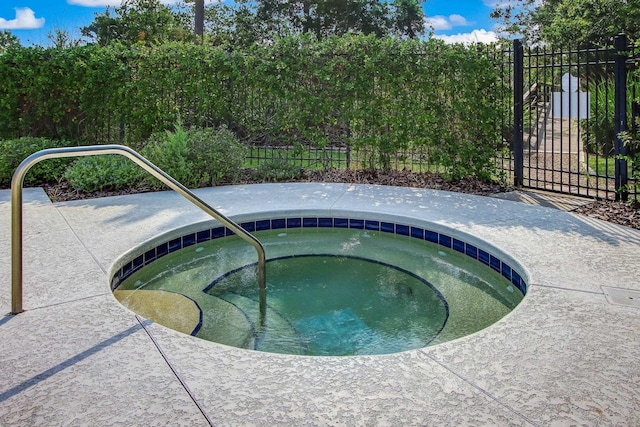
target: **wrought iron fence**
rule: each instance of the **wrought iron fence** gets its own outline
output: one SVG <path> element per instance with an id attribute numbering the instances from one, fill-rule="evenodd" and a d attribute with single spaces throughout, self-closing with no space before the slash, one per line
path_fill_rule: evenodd
<path id="1" fill-rule="evenodd" d="M 262 165 L 283 162 L 302 168 L 324 170 L 332 168 L 339 169 L 368 169 L 373 149 L 363 148 L 356 149 L 350 146 L 329 146 L 319 149 L 312 144 L 302 146 L 296 147 L 291 146 L 249 145 L 246 160 L 247 167 L 258 167 Z M 394 153 L 391 159 L 391 168 L 397 170 L 403 170 L 422 173 L 430 172 L 437 173 L 441 171 L 437 164 L 430 160 L 429 147 L 414 147 Z M 505 160 L 500 157 L 500 161 Z"/>
<path id="2" fill-rule="evenodd" d="M 558 50 L 540 47 L 525 48 L 517 41 L 508 48 L 484 46 L 476 47 L 498 73 L 498 78 L 478 90 L 486 94 L 482 102 L 500 106 L 501 117 L 491 119 L 492 132 L 484 132 L 481 143 L 491 143 L 498 175 L 520 186 L 607 199 L 638 197 L 637 161 L 633 158 L 640 150 L 625 145 L 620 133 L 629 127 L 633 135 L 639 134 L 633 117 L 640 117 L 640 107 L 633 105 L 640 83 L 640 56 L 636 47 L 620 35 L 613 47 Z M 374 120 L 380 105 L 350 105 L 352 115 L 343 112 L 344 104 L 353 101 L 349 91 L 339 94 L 342 103 L 307 119 L 322 138 L 322 143 L 313 140 L 313 132 L 304 133 L 294 126 L 283 130 L 282 125 L 290 115 L 297 117 L 298 126 L 304 126 L 304 117 L 299 117 L 296 97 L 276 90 L 273 95 L 240 70 L 250 71 L 241 67 L 231 74 L 228 64 L 245 61 L 236 53 L 222 53 L 224 61 L 214 58 L 200 61 L 193 73 L 179 74 L 188 64 L 179 63 L 184 58 L 169 49 L 156 62 L 152 61 L 141 70 L 138 63 L 147 57 L 123 56 L 121 78 L 132 90 L 120 99 L 105 98 L 90 110 L 82 110 L 76 98 L 63 102 L 65 109 L 62 125 L 25 128 L 24 133 L 31 134 L 51 128 L 56 132 L 69 131 L 72 137 L 102 143 L 120 142 L 137 143 L 152 131 L 179 119 L 187 126 L 204 127 L 225 124 L 234 130 L 250 149 L 246 164 L 253 167 L 279 161 L 310 169 L 342 168 L 355 169 L 381 165 L 374 146 L 354 143 L 358 138 L 384 138 L 395 123 Z M 448 72 L 433 76 L 425 73 L 415 87 L 419 92 L 409 90 L 415 82 L 410 78 L 404 82 L 405 90 L 398 90 L 398 81 L 381 79 L 379 85 L 372 85 L 362 103 L 377 103 L 381 92 L 390 102 L 381 107 L 388 112 L 400 108 L 412 143 L 396 144 L 399 148 L 384 159 L 384 167 L 417 172 L 442 172 L 436 151 L 442 150 L 440 138 L 455 125 L 461 132 L 449 134 L 449 151 L 454 151 L 456 138 L 473 140 L 465 121 L 475 119 L 465 110 L 446 116 L 447 110 L 438 108 L 449 101 L 449 93 L 455 94 L 455 74 L 459 69 L 449 65 Z M 310 73 L 303 82 L 292 81 L 280 91 L 297 91 L 304 82 L 320 96 L 326 92 L 322 82 Z M 410 63 L 416 73 L 427 69 L 430 61 L 442 55 L 432 53 L 431 57 L 415 55 L 394 63 Z M 404 104 L 420 109 L 423 105 L 415 99 L 429 100 L 431 111 L 417 119 Z M 352 57 L 334 57 L 337 67 L 352 62 Z M 368 134 L 367 120 L 378 127 Z M 158 77 L 171 72 L 173 80 L 164 80 Z M 24 107 L 25 117 L 32 117 L 32 111 Z M 449 110 L 472 108 L 448 105 Z M 467 60 L 476 54 L 469 49 Z"/>
<path id="3" fill-rule="evenodd" d="M 634 162 L 627 157 L 633 154 L 631 147 L 626 147 L 620 134 L 627 129 L 627 123 L 632 121 L 632 103 L 639 85 L 637 70 L 638 53 L 634 45 L 629 43 L 624 36 L 618 36 L 613 47 L 601 48 L 597 47 L 572 50 L 556 50 L 538 47 L 525 49 L 516 41 L 513 48 L 514 104 L 514 174 L 516 185 L 592 197 L 626 200 L 628 196 L 637 197 L 637 181 L 632 169 Z"/>
<path id="4" fill-rule="evenodd" d="M 512 93 L 503 94 L 497 101 L 505 105 L 503 117 L 494 123 L 502 140 L 496 142 L 496 165 L 503 175 L 517 186 L 606 199 L 638 198 L 638 178 L 635 172 L 633 158 L 637 151 L 625 146 L 620 137 L 620 132 L 627 130 L 627 123 L 635 124 L 635 118 L 640 116 L 640 105 L 634 104 L 640 85 L 637 48 L 620 35 L 612 47 L 596 47 L 581 49 L 558 50 L 541 47 L 525 48 L 517 41 L 506 49 L 488 48 L 484 51 L 500 69 L 503 83 L 512 88 Z M 366 168 L 369 153 L 346 145 L 330 146 L 320 149 L 310 145 L 296 151 L 293 147 L 251 145 L 249 159 L 253 165 L 280 159 L 308 168 Z M 438 165 L 430 161 L 430 154 L 427 147 L 412 147 L 394 155 L 391 167 L 419 172 L 439 172 Z M 629 126 L 630 133 L 637 134 L 637 126 Z"/>

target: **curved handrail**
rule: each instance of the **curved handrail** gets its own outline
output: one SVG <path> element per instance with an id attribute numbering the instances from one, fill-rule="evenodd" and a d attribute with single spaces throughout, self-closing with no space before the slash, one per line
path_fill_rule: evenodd
<path id="1" fill-rule="evenodd" d="M 260 312 L 263 317 L 266 311 L 266 258 L 264 248 L 260 241 L 240 226 L 203 201 L 184 186 L 131 148 L 120 145 L 97 145 L 93 146 L 67 147 L 47 149 L 36 152 L 22 161 L 13 174 L 11 185 L 12 215 L 12 305 L 11 314 L 18 314 L 23 312 L 22 304 L 23 286 L 23 244 L 22 240 L 23 224 L 23 202 L 22 193 L 24 178 L 29 169 L 37 163 L 45 159 L 86 156 L 100 154 L 117 154 L 122 155 L 130 159 L 175 191 L 220 222 L 253 246 L 258 254 L 258 281 L 260 292 Z"/>

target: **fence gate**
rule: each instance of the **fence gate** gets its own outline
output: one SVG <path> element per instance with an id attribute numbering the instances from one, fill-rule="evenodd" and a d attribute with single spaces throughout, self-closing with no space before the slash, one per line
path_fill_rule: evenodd
<path id="1" fill-rule="evenodd" d="M 518 40 L 514 41 L 513 52 L 514 114 L 513 148 L 514 185 L 593 197 L 626 200 L 630 192 L 635 196 L 635 182 L 624 157 L 626 151 L 619 134 L 626 129 L 632 111 L 631 102 L 635 97 L 638 84 L 635 70 L 637 58 L 634 46 L 629 44 L 625 36 L 617 36 L 613 47 L 558 51 L 544 48 L 524 48 Z"/>

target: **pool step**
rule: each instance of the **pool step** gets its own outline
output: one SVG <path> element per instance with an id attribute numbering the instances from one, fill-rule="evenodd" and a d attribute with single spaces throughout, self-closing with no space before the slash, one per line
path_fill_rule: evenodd
<path id="1" fill-rule="evenodd" d="M 266 329 L 261 327 L 259 307 L 258 301 L 238 294 L 225 294 L 224 299 L 239 309 L 243 311 L 247 318 L 252 320 L 254 332 L 254 338 L 251 348 L 261 351 L 278 353 L 293 354 L 306 354 L 306 346 L 299 336 L 297 332 L 290 323 L 275 310 L 267 305 L 267 310 L 265 322 L 268 327 Z"/>
<path id="2" fill-rule="evenodd" d="M 191 334 L 199 328 L 200 324 L 201 311 L 197 304 L 191 299 L 181 294 L 169 291 L 159 290 L 142 289 L 140 290 L 115 290 L 114 295 L 124 306 L 146 318 L 162 325 L 186 334 Z"/>
<path id="3" fill-rule="evenodd" d="M 202 310 L 203 318 L 202 325 L 196 336 L 208 340 L 231 346 L 242 348 L 253 348 L 253 341 L 255 335 L 251 319 L 247 317 L 243 309 L 237 306 L 231 302 L 221 298 L 203 293 L 198 296 L 197 300 Z"/>

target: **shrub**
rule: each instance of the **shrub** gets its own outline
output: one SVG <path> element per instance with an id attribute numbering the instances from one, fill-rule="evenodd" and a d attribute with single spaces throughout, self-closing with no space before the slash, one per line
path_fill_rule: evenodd
<path id="1" fill-rule="evenodd" d="M 148 144 L 142 151 L 142 155 L 172 177 L 187 187 L 197 187 L 200 183 L 194 165 L 189 159 L 189 152 L 187 144 L 188 133 L 178 124 L 173 132 L 169 131 L 152 135 Z M 159 181 L 150 179 L 150 184 L 156 187 L 161 187 L 162 185 Z"/>
<path id="2" fill-rule="evenodd" d="M 264 181 L 271 182 L 287 181 L 299 178 L 301 174 L 301 169 L 294 164 L 289 162 L 285 159 L 272 159 L 259 165 L 256 171 L 256 178 Z"/>
<path id="3" fill-rule="evenodd" d="M 23 137 L 16 139 L 12 139 L 0 141 L 0 187 L 9 187 L 14 172 L 21 162 L 30 155 L 41 150 L 51 148 L 56 148 L 71 145 L 64 141 L 57 141 L 44 138 Z M 47 159 L 35 165 L 26 175 L 24 181 L 25 185 L 35 185 L 50 182 L 55 182 L 60 180 L 71 160 L 67 159 Z"/>
<path id="4" fill-rule="evenodd" d="M 144 171 L 137 165 L 130 160 L 120 155 L 102 155 L 85 157 L 78 160 L 66 170 L 64 176 L 76 190 L 84 192 L 93 192 L 107 190 L 118 190 L 132 187 L 140 183 L 144 175 Z"/>
<path id="5" fill-rule="evenodd" d="M 246 149 L 240 142 L 236 135 L 225 126 L 221 126 L 217 129 L 208 128 L 189 132 L 187 140 L 189 158 L 201 178 L 201 185 L 214 185 L 223 180 L 235 182 L 239 176 L 246 154 Z"/>
<path id="6" fill-rule="evenodd" d="M 179 182 L 188 187 L 198 187 L 210 185 L 215 185 L 222 180 L 235 181 L 239 175 L 246 153 L 246 149 L 232 132 L 224 126 L 217 129 L 210 128 L 185 130 L 178 124 L 173 132 L 167 131 L 163 133 L 153 135 L 149 143 L 143 151 L 143 155 Z"/>

